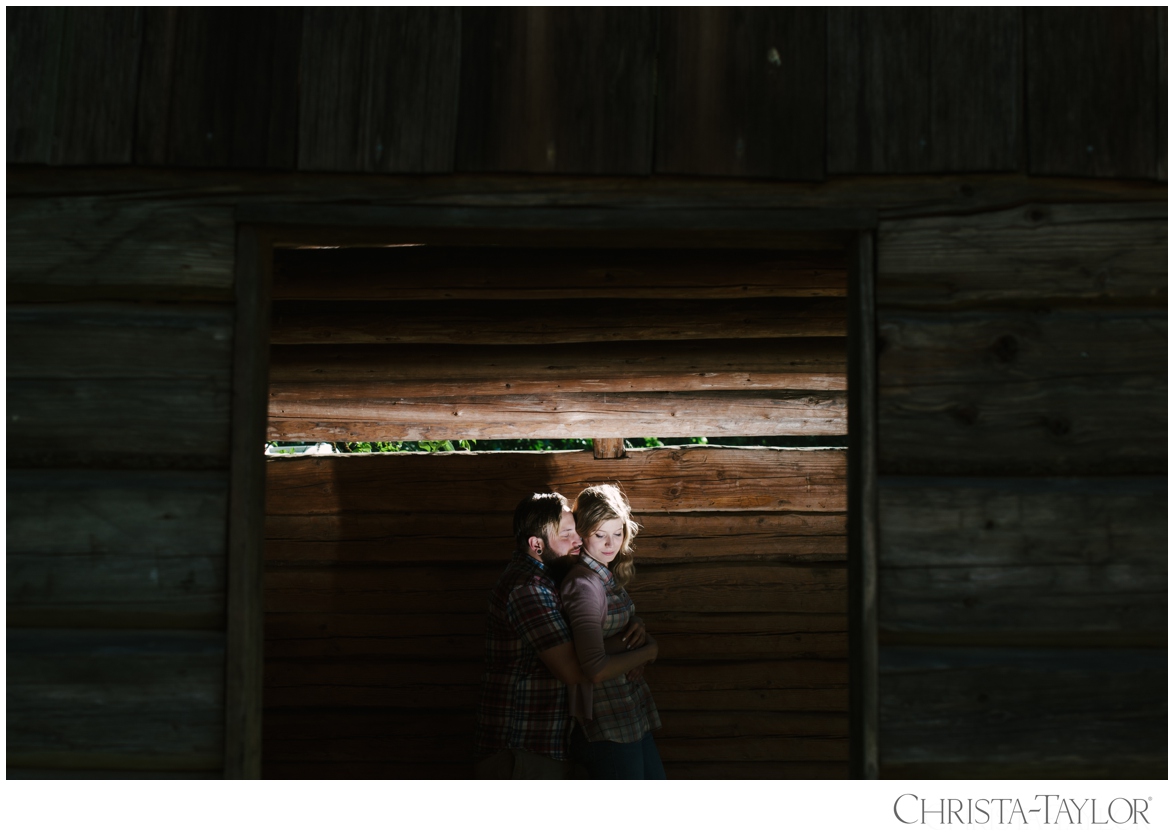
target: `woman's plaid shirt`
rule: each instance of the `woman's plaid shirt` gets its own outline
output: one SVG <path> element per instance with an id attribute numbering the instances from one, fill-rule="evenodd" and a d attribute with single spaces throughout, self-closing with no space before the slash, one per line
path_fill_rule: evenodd
<path id="1" fill-rule="evenodd" d="M 537 653 L 571 641 L 571 633 L 561 612 L 561 601 L 556 584 L 544 566 L 526 554 L 516 551 L 489 597 L 486 642 L 486 671 L 483 678 L 477 716 L 475 745 L 478 759 L 508 748 L 516 748 L 562 760 L 568 759 L 569 712 L 564 684 L 554 677 L 540 659 Z"/>
<path id="2" fill-rule="evenodd" d="M 570 686 L 570 690 L 579 689 L 584 718 L 576 718 L 589 742 L 608 741 L 626 743 L 638 742 L 648 733 L 661 727 L 661 719 L 643 675 L 632 678 L 625 675 L 594 685 Z M 602 587 L 606 600 L 606 611 L 598 616 L 604 639 L 622 632 L 635 613 L 635 606 L 625 589 L 617 587 L 614 575 L 607 567 L 584 554 L 568 575 L 562 587 L 568 609 L 572 604 L 571 597 L 576 596 L 576 581 Z M 587 629 L 576 621 L 575 632 Z M 597 594 L 585 599 L 594 600 Z M 581 643 L 576 638 L 577 650 Z M 571 611 L 577 614 L 582 608 Z"/>

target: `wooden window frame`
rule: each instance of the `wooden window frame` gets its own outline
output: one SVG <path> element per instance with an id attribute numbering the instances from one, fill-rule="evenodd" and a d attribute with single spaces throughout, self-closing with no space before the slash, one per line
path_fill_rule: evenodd
<path id="1" fill-rule="evenodd" d="M 875 213 L 864 210 L 704 208 L 492 208 L 308 206 L 241 203 L 237 208 L 227 590 L 225 779 L 261 778 L 263 635 L 264 440 L 267 417 L 269 333 L 273 253 L 278 246 L 388 244 L 425 236 L 429 242 L 459 244 L 621 243 L 625 246 L 668 246 L 701 240 L 730 247 L 776 247 L 819 240 L 848 252 L 848 508 L 850 777 L 861 779 L 877 778 L 878 679 L 876 589 L 877 565 L 877 480 L 875 280 Z"/>

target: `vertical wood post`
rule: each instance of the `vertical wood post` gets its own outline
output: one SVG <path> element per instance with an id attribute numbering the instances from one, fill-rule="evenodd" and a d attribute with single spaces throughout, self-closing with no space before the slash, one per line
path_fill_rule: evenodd
<path id="1" fill-rule="evenodd" d="M 878 665 L 877 610 L 878 527 L 877 514 L 877 398 L 874 235 L 871 231 L 858 234 L 849 257 L 849 425 L 848 488 L 850 688 L 850 775 L 857 779 L 876 779 L 878 775 Z"/>
<path id="2" fill-rule="evenodd" d="M 272 258 L 270 243 L 253 227 L 239 226 L 237 234 L 235 281 L 234 365 L 232 383 L 230 484 L 227 565 L 226 715 L 224 778 L 229 779 L 261 779 L 261 713 L 263 657 L 263 623 L 262 548 L 264 501 L 264 449 L 267 406 L 270 277 Z"/>
<path id="3" fill-rule="evenodd" d="M 625 457 L 624 438 L 597 438 L 593 440 L 593 451 L 595 459 L 621 459 Z"/>

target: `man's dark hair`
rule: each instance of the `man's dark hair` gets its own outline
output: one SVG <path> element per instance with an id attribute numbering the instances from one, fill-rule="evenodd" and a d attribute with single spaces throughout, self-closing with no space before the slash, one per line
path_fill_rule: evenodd
<path id="1" fill-rule="evenodd" d="M 568 500 L 560 493 L 535 493 L 520 502 L 515 509 L 514 518 L 514 536 L 517 549 L 523 552 L 528 552 L 528 541 L 530 537 L 538 537 L 548 544 L 548 534 L 552 527 L 556 532 L 561 520 L 562 513 L 569 508 Z"/>

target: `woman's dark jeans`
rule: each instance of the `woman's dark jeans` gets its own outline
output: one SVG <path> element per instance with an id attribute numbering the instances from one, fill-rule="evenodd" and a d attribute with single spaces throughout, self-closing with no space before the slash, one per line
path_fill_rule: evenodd
<path id="1" fill-rule="evenodd" d="M 667 779 L 652 733 L 647 733 L 640 742 L 622 743 L 606 741 L 588 743 L 581 729 L 576 723 L 573 727 L 571 739 L 571 759 L 585 766 L 591 779 Z"/>

